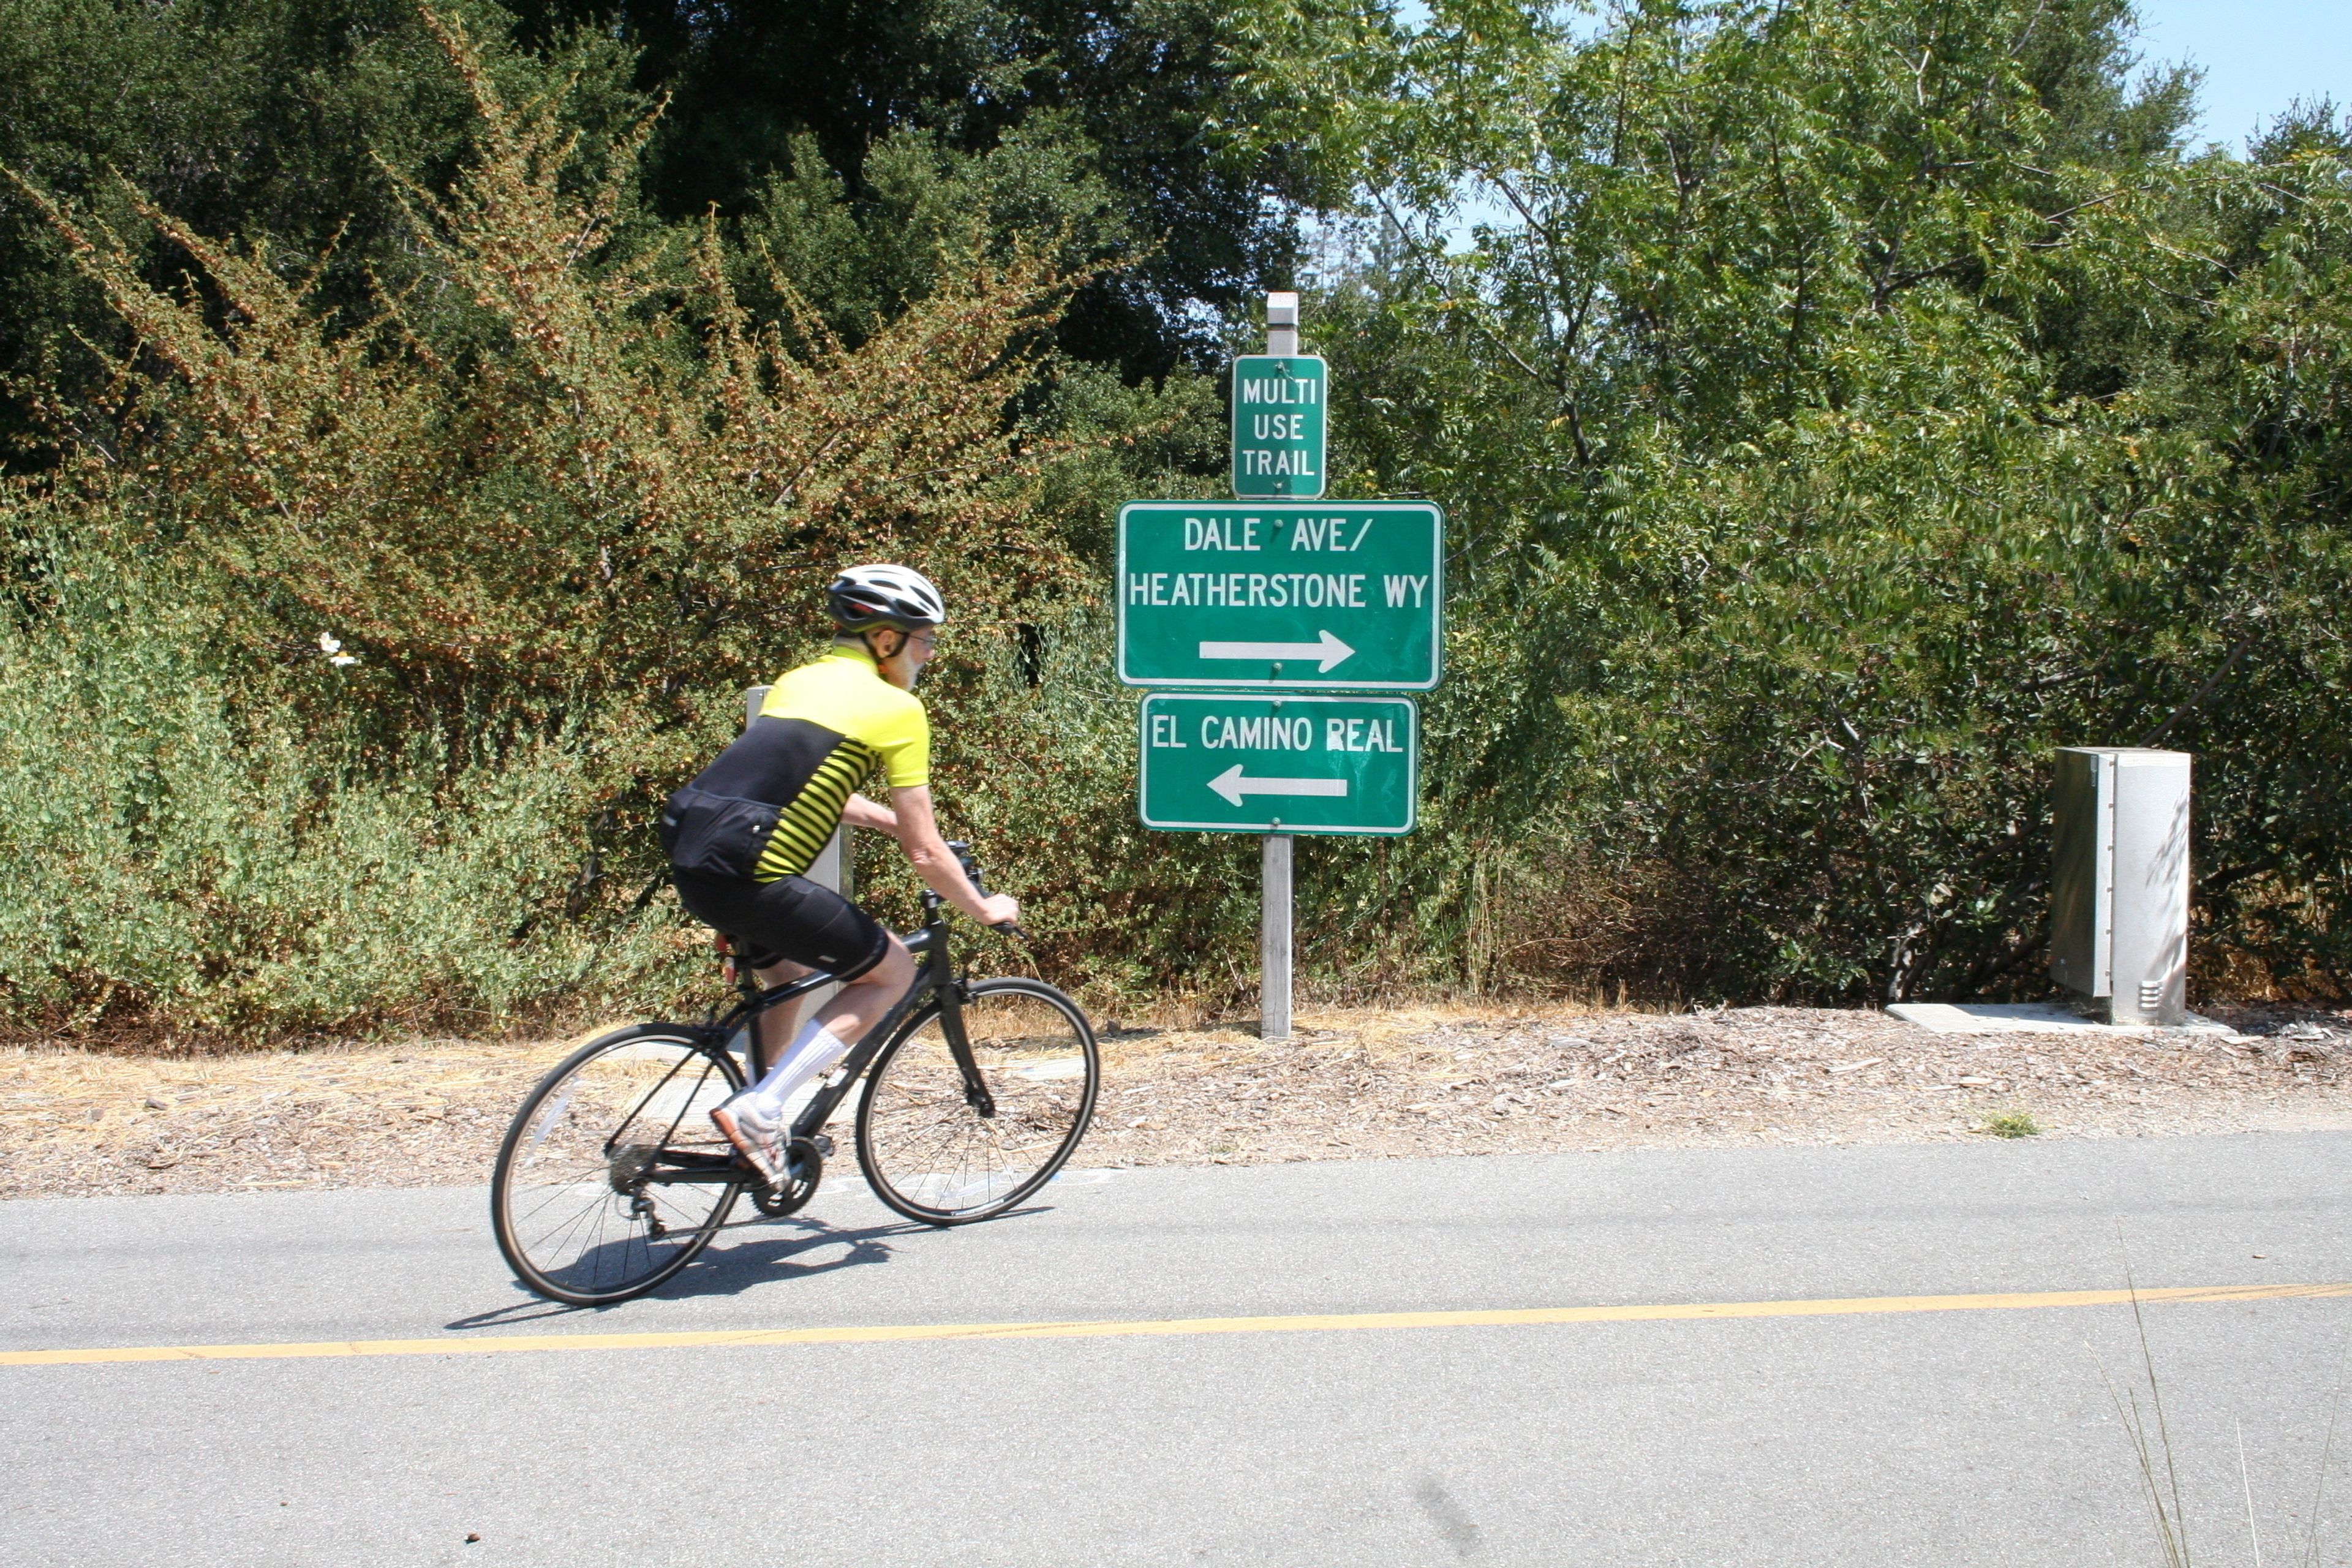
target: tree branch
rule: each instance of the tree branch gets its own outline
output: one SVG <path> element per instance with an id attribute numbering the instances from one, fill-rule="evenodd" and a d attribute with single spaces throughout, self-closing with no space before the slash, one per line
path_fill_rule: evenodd
<path id="1" fill-rule="evenodd" d="M 2182 704 L 2164 721 L 2148 731 L 2137 742 L 2141 748 L 2156 745 L 2184 719 L 2199 710 L 2219 689 L 2252 647 L 2254 638 L 2250 634 L 2236 644 L 2221 664 L 2189 700 Z"/>

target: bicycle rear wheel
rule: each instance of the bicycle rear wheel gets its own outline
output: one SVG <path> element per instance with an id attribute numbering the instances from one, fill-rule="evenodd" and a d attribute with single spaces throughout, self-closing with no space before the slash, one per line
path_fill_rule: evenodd
<path id="1" fill-rule="evenodd" d="M 709 1110 L 742 1086 L 740 1072 L 724 1047 L 679 1025 L 647 1024 L 613 1031 L 583 1047 L 549 1073 L 523 1101 L 502 1142 L 492 1177 L 492 1218 L 499 1247 L 520 1279 L 541 1296 L 577 1305 L 606 1305 L 645 1293 L 682 1269 L 717 1233 L 742 1189 L 730 1146 L 709 1120 Z"/>
<path id="2" fill-rule="evenodd" d="M 936 999 L 910 1017 L 872 1066 L 856 1117 L 860 1163 L 876 1195 L 903 1215 L 935 1226 L 968 1223 L 1003 1213 L 1042 1187 L 1066 1163 L 1086 1130 L 1098 1089 L 1099 1062 L 1094 1036 L 1083 1013 L 1066 995 L 1040 982 L 1012 977 L 975 983 L 960 1010 L 973 1064 L 991 1104 L 975 1108 L 949 1041 L 946 1019 Z"/>

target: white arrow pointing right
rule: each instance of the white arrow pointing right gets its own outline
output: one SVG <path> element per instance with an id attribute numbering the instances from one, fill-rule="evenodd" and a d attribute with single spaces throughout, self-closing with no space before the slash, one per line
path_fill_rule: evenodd
<path id="1" fill-rule="evenodd" d="M 1224 641 L 1203 641 L 1199 644 L 1199 656 L 1202 660 L 1309 661 L 1318 663 L 1318 672 L 1326 673 L 1357 651 L 1327 629 L 1321 629 L 1317 642 L 1306 643 Z"/>
<path id="2" fill-rule="evenodd" d="M 1208 783 L 1208 787 L 1238 808 L 1248 795 L 1346 797 L 1349 783 L 1343 779 L 1326 779 L 1246 777 L 1241 764 L 1237 763 Z"/>

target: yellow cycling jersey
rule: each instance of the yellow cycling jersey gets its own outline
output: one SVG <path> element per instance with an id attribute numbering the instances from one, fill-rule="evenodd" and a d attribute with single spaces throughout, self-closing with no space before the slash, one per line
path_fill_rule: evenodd
<path id="1" fill-rule="evenodd" d="M 693 787 L 710 794 L 778 805 L 778 820 L 752 873 L 755 880 L 771 881 L 806 871 L 838 826 L 848 797 L 878 765 L 893 787 L 920 786 L 929 783 L 929 728 L 921 701 L 882 679 L 870 657 L 861 648 L 837 647 L 824 657 L 782 675 L 770 689 L 761 710 L 748 729 L 694 781 Z"/>

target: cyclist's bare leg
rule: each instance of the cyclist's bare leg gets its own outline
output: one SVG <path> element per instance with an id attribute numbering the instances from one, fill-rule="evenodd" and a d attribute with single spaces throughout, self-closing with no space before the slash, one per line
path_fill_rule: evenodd
<path id="1" fill-rule="evenodd" d="M 762 1079 L 797 1036 L 804 1016 L 815 1004 L 813 994 L 783 1003 L 759 1016 L 753 1022 L 754 1064 L 750 1076 L 753 1083 Z M 787 960 L 781 960 L 776 963 L 753 970 L 761 986 L 770 990 L 800 979 L 814 972 L 810 967 Z"/>
<path id="2" fill-rule="evenodd" d="M 797 1090 L 827 1071 L 906 994 L 915 976 L 914 962 L 903 944 L 892 936 L 882 960 L 871 971 L 845 985 L 817 1011 L 817 1019 L 789 1037 L 761 1022 L 759 1055 L 774 1062 L 751 1086 L 711 1111 L 712 1121 L 772 1183 L 782 1178 L 784 1114 Z M 772 985 L 810 972 L 795 964 L 779 963 L 758 972 L 763 984 Z"/>
<path id="3" fill-rule="evenodd" d="M 752 1078 L 755 1092 L 771 1103 L 780 1103 L 798 1087 L 828 1069 L 904 995 L 915 977 L 914 963 L 903 944 L 892 936 L 880 962 L 865 974 L 845 985 L 815 1009 L 814 1022 L 802 1023 L 799 1007 L 788 1003 L 772 1009 L 760 1020 L 761 1071 Z M 812 972 L 797 964 L 781 963 L 759 972 L 763 984 L 772 986 Z M 772 1014 L 793 1014 L 780 1025 L 768 1022 Z"/>
<path id="4" fill-rule="evenodd" d="M 759 1069 L 752 1076 L 757 1082 L 797 1037 L 813 1006 L 830 1034 L 851 1046 L 903 995 L 914 977 L 913 959 L 894 934 L 882 961 L 857 980 L 841 988 L 821 1007 L 809 996 L 799 997 L 768 1010 L 756 1020 Z M 754 972 L 762 987 L 772 989 L 814 973 L 814 970 L 786 959 Z"/>
<path id="5" fill-rule="evenodd" d="M 892 935 L 881 962 L 853 982 L 845 985 L 818 1010 L 817 1017 L 836 1038 L 852 1046 L 887 1014 L 913 984 L 916 969 L 914 960 L 898 936 Z"/>

